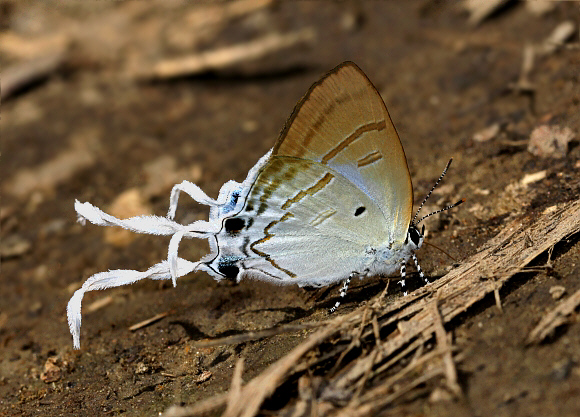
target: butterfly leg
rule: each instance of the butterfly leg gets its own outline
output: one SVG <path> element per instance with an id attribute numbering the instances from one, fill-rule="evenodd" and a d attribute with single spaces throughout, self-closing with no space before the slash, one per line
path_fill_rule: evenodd
<path id="1" fill-rule="evenodd" d="M 413 252 L 412 256 L 414 263 L 419 274 L 420 278 L 422 278 L 426 284 L 430 284 L 429 280 L 424 274 L 418 262 L 418 260 L 415 254 Z"/>
<path id="2" fill-rule="evenodd" d="M 403 290 L 405 287 L 406 267 L 406 266 L 405 262 L 402 262 L 400 270 L 401 280 L 398 281 L 402 288 Z M 405 289 L 404 291 L 404 296 L 408 295 L 407 294 L 407 292 Z"/>
<path id="3" fill-rule="evenodd" d="M 350 282 L 352 278 L 358 275 L 356 272 L 352 272 L 349 277 L 345 280 L 344 281 L 340 291 L 340 297 L 341 297 L 329 311 L 330 314 L 337 310 L 337 309 L 346 295 Z"/>

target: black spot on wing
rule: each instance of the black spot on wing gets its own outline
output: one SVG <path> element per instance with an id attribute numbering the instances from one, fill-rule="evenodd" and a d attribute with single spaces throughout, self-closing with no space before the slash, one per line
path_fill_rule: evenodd
<path id="1" fill-rule="evenodd" d="M 242 218 L 236 217 L 232 217 L 225 220 L 224 225 L 226 233 L 231 236 L 235 236 L 239 234 L 241 230 L 245 227 L 245 220 Z"/>
<path id="2" fill-rule="evenodd" d="M 364 206 L 359 206 L 355 211 L 354 216 L 358 217 L 364 213 L 366 209 Z"/>

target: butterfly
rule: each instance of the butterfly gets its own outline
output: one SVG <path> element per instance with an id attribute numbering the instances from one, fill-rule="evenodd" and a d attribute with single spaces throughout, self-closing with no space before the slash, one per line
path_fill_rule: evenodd
<path id="1" fill-rule="evenodd" d="M 295 108 L 273 148 L 251 169 L 243 182 L 228 181 L 221 188 L 217 199 L 212 199 L 193 183 L 185 181 L 172 187 L 168 216 L 138 216 L 123 220 L 107 214 L 89 203 L 74 202 L 80 220 L 104 226 L 118 226 L 140 233 L 171 236 L 167 258 L 145 271 L 115 270 L 94 274 L 74 294 L 67 306 L 68 321 L 75 349 L 80 347 L 81 301 L 87 291 L 125 285 L 144 279 L 171 279 L 175 287 L 177 278 L 193 271 L 205 271 L 217 280 L 228 279 L 238 282 L 244 278 L 262 280 L 281 285 L 294 284 L 301 286 L 320 287 L 342 282 L 341 299 L 345 297 L 351 278 L 399 273 L 404 287 L 407 262 L 412 258 L 420 276 L 424 277 L 414 252 L 423 246 L 424 226 L 420 231 L 418 225 L 424 218 L 459 205 L 463 200 L 416 220 L 419 211 L 448 169 L 450 161 L 412 219 L 413 193 L 411 179 L 403 147 L 380 94 L 359 67 L 351 62 L 345 62 L 333 69 L 311 87 Z M 186 193 L 197 202 L 210 207 L 209 221 L 199 220 L 185 226 L 174 220 L 180 193 Z M 178 256 L 179 243 L 184 238 L 208 239 L 211 252 L 196 263 Z M 338 300 L 331 311 L 339 306 Z"/>

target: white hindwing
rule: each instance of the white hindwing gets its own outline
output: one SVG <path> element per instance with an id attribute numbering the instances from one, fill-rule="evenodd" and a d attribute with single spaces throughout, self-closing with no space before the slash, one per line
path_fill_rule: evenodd
<path id="1" fill-rule="evenodd" d="M 216 272 L 238 280 L 246 276 L 283 284 L 322 286 L 345 278 L 353 271 L 363 272 L 366 262 L 374 259 L 368 252 L 369 248 L 381 245 L 388 235 L 388 225 L 381 210 L 371 198 L 343 176 L 334 170 L 317 162 L 289 157 L 273 157 L 259 174 L 249 193 L 243 208 L 238 214 L 225 220 L 221 231 L 216 236 L 218 250 L 215 258 L 206 264 Z"/>

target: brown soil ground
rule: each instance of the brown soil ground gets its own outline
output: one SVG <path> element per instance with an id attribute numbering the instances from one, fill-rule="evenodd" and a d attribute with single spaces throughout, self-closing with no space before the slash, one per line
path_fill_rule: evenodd
<path id="1" fill-rule="evenodd" d="M 191 404 L 228 389 L 236 359 L 245 357 L 244 381 L 251 379 L 305 338 L 307 333 L 292 333 L 226 347 L 196 349 L 196 341 L 284 324 L 325 319 L 339 288 L 316 292 L 249 281 L 235 285 L 218 283 L 202 272 L 179 279 L 177 289 L 168 282 L 143 281 L 132 286 L 86 294 L 83 305 L 82 350 L 73 351 L 65 311 L 68 300 L 85 279 L 96 272 L 121 268 L 144 270 L 166 256 L 168 238 L 113 233 L 97 226 L 77 224 L 73 205 L 75 198 L 127 216 L 137 212 L 166 213 L 171 185 L 185 179 L 194 181 L 213 197 L 227 179 L 243 180 L 248 170 L 271 147 L 294 105 L 317 78 L 344 60 L 354 60 L 377 86 L 399 131 L 407 155 L 417 201 L 424 196 L 451 156 L 455 160 L 439 192 L 427 204 L 432 209 L 465 197 L 465 205 L 428 222 L 428 239 L 462 262 L 513 218 L 537 215 L 550 206 L 578 198 L 580 149 L 577 135 L 564 158 L 541 158 L 528 152 L 527 143 L 532 131 L 541 124 L 556 125 L 580 133 L 580 52 L 577 32 L 565 46 L 535 58 L 529 77 L 533 91 L 513 89 L 520 77 L 524 45 L 541 44 L 562 21 L 580 22 L 580 9 L 577 2 L 561 2 L 544 15 L 535 15 L 522 3 L 511 3 L 473 27 L 458 2 L 424 1 L 393 2 L 280 2 L 219 22 L 219 5 L 211 9 L 192 2 L 104 2 L 0 1 L 0 58 L 3 68 L 28 63 L 45 52 L 56 56 L 63 41 L 67 45 L 60 66 L 5 100 L 2 110 L 2 262 L 0 310 L 0 415 L 45 416 L 156 415 L 174 404 Z M 525 347 L 524 340 L 543 315 L 559 303 L 552 295 L 554 286 L 563 286 L 566 296 L 580 289 L 580 244 L 574 236 L 554 250 L 550 271 L 520 275 L 501 291 L 503 314 L 487 299 L 448 329 L 464 359 L 457 365 L 464 398 L 437 402 L 424 390 L 384 411 L 392 415 L 580 416 L 580 325 L 576 317 L 544 345 Z M 158 60 L 254 40 L 273 32 L 286 33 L 309 27 L 315 30 L 315 39 L 259 58 L 169 80 L 136 80 L 135 68 L 145 71 Z M 346 313 L 383 290 L 385 280 L 355 281 L 341 310 Z M 423 270 L 436 280 L 453 261 L 429 246 L 418 253 Z M 183 196 L 177 215 L 182 223 L 205 218 L 208 212 Z M 184 241 L 179 254 L 194 262 L 208 250 L 202 241 Z M 474 141 L 474 134 L 497 123 L 500 132 L 486 142 Z M 165 311 L 167 317 L 132 333 L 128 327 Z M 519 183 L 526 175 L 545 170 L 545 177 L 526 186 Z M 279 401 L 292 401 L 293 394 L 278 393 Z M 391 297 L 404 296 L 393 284 Z M 100 299 L 106 304 L 88 311 Z"/>

